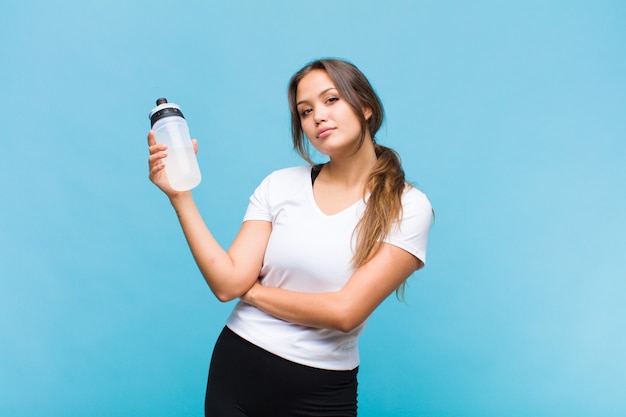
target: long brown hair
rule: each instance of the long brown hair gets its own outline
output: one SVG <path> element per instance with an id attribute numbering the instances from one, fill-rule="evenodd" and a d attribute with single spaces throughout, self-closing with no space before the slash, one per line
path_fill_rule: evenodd
<path id="1" fill-rule="evenodd" d="M 366 263 L 374 255 L 380 244 L 388 235 L 391 229 L 402 217 L 402 195 L 406 185 L 404 173 L 399 156 L 394 150 L 376 143 L 374 139 L 384 119 L 384 110 L 380 99 L 363 73 L 355 66 L 347 61 L 336 59 L 320 59 L 307 64 L 291 78 L 288 89 L 288 97 L 291 114 L 291 129 L 294 148 L 304 160 L 313 165 L 309 150 L 309 143 L 303 132 L 296 97 L 298 85 L 304 76 L 315 70 L 322 70 L 326 72 L 335 85 L 341 97 L 351 106 L 361 123 L 361 134 L 359 140 L 359 148 L 363 143 L 368 131 L 374 143 L 377 161 L 367 180 L 367 188 L 370 192 L 365 211 L 356 228 L 357 238 L 356 248 L 353 260 L 353 266 L 358 267 Z M 395 293 L 401 298 L 406 283 L 402 283 Z M 363 110 L 366 108 L 371 110 L 371 115 L 367 120 Z"/>

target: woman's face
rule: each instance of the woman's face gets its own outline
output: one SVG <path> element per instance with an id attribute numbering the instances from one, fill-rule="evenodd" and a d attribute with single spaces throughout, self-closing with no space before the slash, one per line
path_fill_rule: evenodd
<path id="1" fill-rule="evenodd" d="M 303 77 L 297 87 L 296 96 L 297 108 L 300 118 L 302 129 L 311 144 L 318 152 L 333 157 L 354 154 L 358 149 L 361 132 L 361 125 L 359 119 L 347 101 L 342 98 L 333 82 L 324 70 L 314 70 Z M 367 110 L 365 116 L 369 117 Z"/>

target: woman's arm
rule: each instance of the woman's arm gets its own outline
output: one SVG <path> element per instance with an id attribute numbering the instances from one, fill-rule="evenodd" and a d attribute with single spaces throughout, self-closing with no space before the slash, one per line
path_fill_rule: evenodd
<path id="1" fill-rule="evenodd" d="M 229 301 L 241 296 L 257 281 L 261 269 L 266 246 L 271 232 L 271 223 L 264 221 L 247 221 L 243 223 L 242 228 L 227 253 L 215 239 L 207 227 L 198 210 L 190 191 L 180 192 L 173 190 L 170 186 L 164 171 L 163 159 L 166 155 L 167 146 L 155 143 L 153 132 L 149 132 L 148 139 L 150 154 L 149 158 L 150 178 L 168 197 L 175 210 L 185 236 L 195 260 L 202 274 L 215 296 L 221 301 Z M 197 149 L 196 141 L 193 146 Z"/>
<path id="2" fill-rule="evenodd" d="M 359 325 L 405 280 L 415 271 L 423 266 L 422 262 L 410 253 L 394 245 L 383 243 L 372 259 L 362 266 L 358 268 L 343 288 L 337 292 L 323 293 L 311 293 L 295 292 L 277 288 L 263 286 L 257 283 L 243 296 L 242 300 L 257 307 L 270 314 L 287 321 L 312 327 L 336 329 L 345 332 L 351 331 Z"/>

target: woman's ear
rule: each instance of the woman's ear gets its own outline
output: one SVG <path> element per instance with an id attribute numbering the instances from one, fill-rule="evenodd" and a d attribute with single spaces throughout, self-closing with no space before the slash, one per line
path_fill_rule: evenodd
<path id="1" fill-rule="evenodd" d="M 372 111 L 370 107 L 363 107 L 363 114 L 366 120 L 370 120 L 369 119 L 372 115 Z"/>

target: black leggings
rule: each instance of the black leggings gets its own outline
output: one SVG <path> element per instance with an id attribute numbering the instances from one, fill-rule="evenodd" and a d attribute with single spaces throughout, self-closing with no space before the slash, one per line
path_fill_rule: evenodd
<path id="1" fill-rule="evenodd" d="M 337 371 L 320 369 L 302 365 L 286 360 L 264 350 L 240 337 L 225 326 L 218 339 L 213 354 L 209 372 L 205 404 L 205 417 L 267 417 L 355 417 L 357 413 L 357 376 L 358 368 L 348 371 Z"/>

